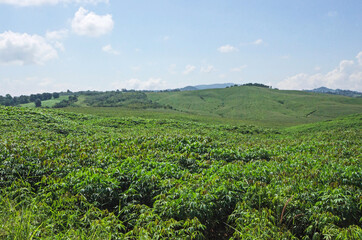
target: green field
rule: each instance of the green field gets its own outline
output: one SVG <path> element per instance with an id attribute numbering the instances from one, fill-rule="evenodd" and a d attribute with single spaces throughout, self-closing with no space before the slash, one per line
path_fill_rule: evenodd
<path id="1" fill-rule="evenodd" d="M 53 98 L 53 99 L 42 101 L 42 107 L 47 107 L 51 108 L 52 107 L 57 103 L 62 102 L 60 101 L 68 99 L 68 96 L 63 95 L 56 99 Z M 21 107 L 28 107 L 35 108 L 35 104 L 34 102 L 30 102 L 32 103 L 21 104 Z"/>
<path id="2" fill-rule="evenodd" d="M 197 114 L 188 114 L 170 109 L 135 110 L 120 108 L 68 108 L 61 110 L 7 107 L 0 107 L 0 239 L 305 239 L 362 239 L 362 114 L 356 114 L 325 121 L 290 127 L 269 128 L 219 116 L 214 118 L 213 114 L 198 114 L 204 109 L 199 109 Z M 354 99 L 331 97 L 327 102 L 349 106 L 348 103 L 359 109 Z M 183 93 L 161 93 L 172 98 Z M 81 111 L 88 114 L 65 112 L 70 111 Z M 191 94 L 205 94 L 202 90 Z M 310 98 L 323 98 L 311 94 Z M 285 97 L 285 104 L 292 100 Z M 266 90 L 266 94 L 275 90 Z"/>
<path id="3" fill-rule="evenodd" d="M 152 101 L 171 106 L 175 109 L 184 112 L 201 115 L 227 118 L 240 119 L 246 121 L 252 121 L 258 124 L 273 126 L 280 125 L 278 126 L 294 125 L 304 123 L 308 123 L 330 119 L 340 116 L 362 112 L 362 98 L 355 98 L 324 94 L 319 94 L 300 91 L 284 91 L 258 87 L 240 86 L 230 88 L 195 91 L 173 92 L 149 93 L 148 96 Z"/>
<path id="4" fill-rule="evenodd" d="M 328 120 L 341 116 L 362 112 L 362 98 L 356 98 L 325 94 L 319 94 L 301 91 L 286 91 L 259 87 L 240 86 L 221 89 L 214 89 L 193 91 L 173 92 L 84 92 L 71 93 L 79 98 L 64 110 L 73 112 L 93 114 L 101 116 L 138 116 L 148 118 L 168 118 L 184 120 L 239 124 L 254 124 L 272 127 L 282 127 Z M 51 107 L 63 100 L 68 100 L 69 95 L 64 95 L 57 99 L 42 101 L 42 107 Z M 35 107 L 33 103 L 20 105 L 26 107 Z"/>

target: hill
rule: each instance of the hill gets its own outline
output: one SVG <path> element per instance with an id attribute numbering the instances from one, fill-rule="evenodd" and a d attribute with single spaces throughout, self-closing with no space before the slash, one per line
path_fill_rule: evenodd
<path id="1" fill-rule="evenodd" d="M 233 83 L 222 83 L 220 84 L 209 84 L 203 85 L 187 86 L 186 87 L 179 89 L 182 91 L 189 91 L 198 90 L 213 89 L 224 88 L 236 85 Z"/>
<path id="2" fill-rule="evenodd" d="M 167 111 L 167 117 L 202 119 L 207 119 L 222 122 L 238 121 L 273 126 L 279 126 L 294 125 L 332 119 L 341 116 L 362 112 L 362 98 L 354 98 L 341 96 L 300 91 L 287 91 L 272 89 L 266 86 L 261 87 L 249 86 L 236 86 L 220 89 L 212 89 L 189 91 L 166 91 L 162 92 L 122 91 L 95 92 L 87 91 L 68 93 L 59 97 L 61 98 L 42 101 L 42 107 L 55 107 L 62 108 L 67 107 L 67 111 L 101 114 L 107 112 L 108 117 L 111 114 L 118 116 L 124 113 L 130 115 L 131 113 L 142 116 L 150 115 L 151 118 L 164 115 Z M 22 106 L 35 107 L 34 103 L 20 105 Z"/>
<path id="3" fill-rule="evenodd" d="M 242 125 L 217 124 L 170 119 L 166 115 L 159 119 L 132 117 L 109 117 L 70 113 L 52 109 L 0 107 L 0 239 L 154 239 L 236 239 L 360 239 L 362 232 L 360 225 L 362 188 L 361 181 L 361 138 L 362 115 L 358 114 L 326 122 L 315 123 L 276 131 L 270 128 Z"/>
<path id="4" fill-rule="evenodd" d="M 331 95 L 324 95 L 300 91 L 284 91 L 266 88 L 245 86 L 239 86 L 223 89 L 201 90 L 197 91 L 177 92 L 147 93 L 149 99 L 162 105 L 167 105 L 176 110 L 188 113 L 238 119 L 266 124 L 289 125 L 320 121 L 334 118 L 340 116 L 362 112 L 362 98 L 353 98 Z"/>
<path id="5" fill-rule="evenodd" d="M 346 96 L 351 97 L 362 97 L 362 93 L 357 91 L 346 90 L 336 89 L 330 89 L 325 87 L 322 87 L 311 90 L 304 90 L 308 92 L 324 93 L 338 95 Z"/>

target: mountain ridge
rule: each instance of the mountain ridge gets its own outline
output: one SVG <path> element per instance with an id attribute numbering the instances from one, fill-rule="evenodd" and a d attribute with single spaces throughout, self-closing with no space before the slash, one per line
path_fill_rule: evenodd
<path id="1" fill-rule="evenodd" d="M 323 86 L 321 87 L 310 90 L 305 90 L 303 91 L 309 92 L 322 93 L 338 95 L 346 96 L 351 97 L 362 97 L 362 92 L 355 91 L 349 90 L 335 89 L 331 89 Z"/>

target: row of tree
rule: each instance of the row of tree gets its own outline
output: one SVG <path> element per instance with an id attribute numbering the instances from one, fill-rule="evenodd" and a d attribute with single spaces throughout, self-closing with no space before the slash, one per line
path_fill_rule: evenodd
<path id="1" fill-rule="evenodd" d="M 32 94 L 28 96 L 24 95 L 22 95 L 18 97 L 13 97 L 9 94 L 4 95 L 6 96 L 1 96 L 0 94 L 0 105 L 10 106 L 14 106 L 22 104 L 24 104 L 32 102 L 39 102 L 36 100 L 42 101 L 49 100 L 53 98 L 55 98 L 53 99 L 59 98 L 60 94 L 55 92 L 53 93 L 46 93 Z"/>

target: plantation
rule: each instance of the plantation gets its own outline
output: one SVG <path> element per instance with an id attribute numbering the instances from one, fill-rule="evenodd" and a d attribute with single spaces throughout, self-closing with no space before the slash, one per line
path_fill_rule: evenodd
<path id="1" fill-rule="evenodd" d="M 355 114 L 327 121 L 276 129 L 243 124 L 234 120 L 223 124 L 221 120 L 214 123 L 207 117 L 181 117 L 181 113 L 175 114 L 172 118 L 147 116 L 143 117 L 122 116 L 112 117 L 110 113 L 94 115 L 65 112 L 59 110 L 7 107 L 0 107 L 0 239 L 331 239 L 362 239 L 362 114 Z M 153 102 L 164 104 L 162 99 Z M 168 116 L 166 109 L 162 116 Z M 355 112 L 359 109 L 356 103 Z"/>

